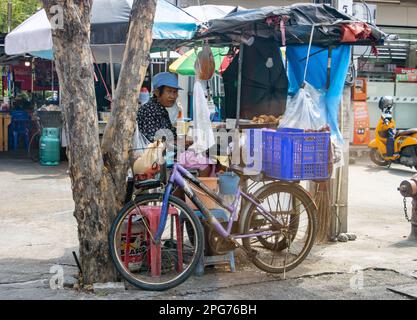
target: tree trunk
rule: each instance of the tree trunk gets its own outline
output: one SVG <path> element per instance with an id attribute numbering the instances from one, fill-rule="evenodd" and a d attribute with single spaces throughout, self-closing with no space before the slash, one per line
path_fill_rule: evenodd
<path id="1" fill-rule="evenodd" d="M 102 143 L 103 156 L 106 168 L 108 169 L 116 185 L 121 188 L 116 194 L 116 201 L 120 207 L 125 199 L 126 181 L 126 175 L 128 170 L 129 148 L 130 148 L 135 127 L 138 104 L 137 100 L 146 72 L 149 62 L 149 57 L 148 57 L 152 42 L 152 28 L 155 10 L 156 10 L 156 0 L 148 1 L 135 1 L 132 8 L 132 18 L 130 24 L 126 47 L 124 53 L 123 62 L 116 91 L 113 102 L 112 112 L 112 116 L 109 123 L 106 128 Z"/>
<path id="2" fill-rule="evenodd" d="M 116 98 L 109 126 L 111 134 L 106 133 L 114 143 L 105 148 L 105 161 L 100 147 L 96 101 L 95 94 L 93 61 L 90 46 L 90 18 L 93 0 L 41 0 L 50 20 L 52 17 L 51 6 L 60 5 L 63 13 L 63 28 L 53 30 L 54 55 L 60 86 L 61 105 L 63 109 L 65 127 L 69 136 L 68 155 L 70 173 L 75 210 L 74 215 L 78 224 L 79 250 L 84 284 L 112 281 L 116 280 L 116 272 L 109 253 L 108 238 L 109 231 L 125 192 L 127 160 L 127 147 L 133 135 L 135 111 L 132 102 L 133 96 L 136 98 L 146 70 L 144 62 L 147 58 L 150 46 L 149 42 L 155 9 L 155 0 L 135 0 L 131 18 L 135 22 L 130 25 L 127 45 L 123 63 L 123 70 L 127 69 L 131 72 L 122 71 L 120 83 L 116 93 Z M 141 29 L 136 26 L 140 20 L 149 30 Z M 143 50 L 138 49 L 143 42 Z"/>

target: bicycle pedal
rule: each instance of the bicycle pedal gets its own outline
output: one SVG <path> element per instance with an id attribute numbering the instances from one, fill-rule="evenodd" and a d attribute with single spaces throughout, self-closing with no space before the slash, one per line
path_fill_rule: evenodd
<path id="1" fill-rule="evenodd" d="M 249 250 L 251 251 L 245 250 L 248 257 L 248 258 L 252 260 L 255 259 L 258 253 L 258 251 L 254 249 Z"/>

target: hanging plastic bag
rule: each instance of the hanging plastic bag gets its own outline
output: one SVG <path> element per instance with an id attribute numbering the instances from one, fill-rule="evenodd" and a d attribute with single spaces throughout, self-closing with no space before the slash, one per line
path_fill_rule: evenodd
<path id="1" fill-rule="evenodd" d="M 204 92 L 203 85 L 200 80 L 196 80 L 194 86 L 193 109 L 194 120 L 193 123 L 193 145 L 189 147 L 197 153 L 201 153 L 204 152 L 214 145 L 215 143 L 213 131 L 211 124 L 210 117 L 210 113 L 207 100 Z"/>
<path id="2" fill-rule="evenodd" d="M 288 98 L 285 112 L 280 122 L 279 127 L 307 129 L 313 129 L 317 130 L 327 124 L 327 117 L 324 98 L 320 91 L 316 89 L 305 81 L 304 86 L 303 85 L 293 97 Z"/>
<path id="3" fill-rule="evenodd" d="M 205 44 L 200 52 L 198 53 L 197 58 L 194 65 L 196 78 L 200 80 L 209 80 L 213 77 L 215 70 L 215 63 L 213 54 L 210 47 L 206 44 Z"/>

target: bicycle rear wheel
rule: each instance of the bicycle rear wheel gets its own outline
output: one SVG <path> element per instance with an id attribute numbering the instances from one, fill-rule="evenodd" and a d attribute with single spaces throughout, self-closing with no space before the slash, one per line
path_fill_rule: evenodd
<path id="1" fill-rule="evenodd" d="M 271 214 L 274 218 L 274 222 L 269 221 L 260 213 L 258 208 L 253 204 L 249 209 L 244 222 L 243 234 L 255 234 L 265 232 L 265 235 L 257 235 L 247 238 L 243 238 L 242 242 L 246 249 L 254 253 L 253 262 L 257 267 L 264 271 L 272 273 L 281 273 L 293 269 L 301 263 L 308 255 L 313 245 L 316 236 L 317 224 L 316 213 L 317 209 L 313 200 L 306 191 L 297 185 L 276 183 L 272 183 L 257 196 L 263 209 Z"/>
<path id="2" fill-rule="evenodd" d="M 38 132 L 31 137 L 30 143 L 29 141 L 28 153 L 29 157 L 35 162 L 39 162 L 40 157 L 39 154 L 39 153 L 40 133 Z"/>
<path id="3" fill-rule="evenodd" d="M 153 290 L 160 291 L 169 289 L 180 284 L 188 278 L 196 267 L 204 248 L 203 231 L 200 221 L 183 201 L 173 196 L 169 197 L 169 216 L 159 245 L 154 244 L 153 240 L 159 221 L 159 217 L 162 207 L 163 194 L 147 194 L 139 196 L 133 201 L 129 202 L 121 211 L 112 226 L 109 237 L 111 256 L 116 267 L 124 279 L 136 287 L 146 290 Z M 183 225 L 187 223 L 187 229 Z"/>

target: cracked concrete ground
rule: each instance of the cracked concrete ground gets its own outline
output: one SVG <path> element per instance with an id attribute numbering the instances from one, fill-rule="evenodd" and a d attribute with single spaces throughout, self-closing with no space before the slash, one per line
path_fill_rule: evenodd
<path id="1" fill-rule="evenodd" d="M 397 166 L 390 169 L 377 168 L 366 160 L 360 160 L 350 167 L 349 194 L 349 231 L 357 234 L 357 240 L 344 243 L 333 243 L 315 246 L 307 260 L 294 270 L 288 273 L 285 280 L 280 276 L 271 276 L 245 263 L 239 264 L 237 273 L 231 273 L 225 268 L 207 269 L 204 277 L 192 277 L 180 286 L 165 292 L 146 292 L 132 289 L 120 292 L 93 294 L 79 293 L 72 290 L 51 290 L 49 283 L 54 274 L 49 272 L 54 265 L 62 265 L 65 276 L 78 273 L 71 251 L 76 251 L 78 242 L 75 219 L 72 215 L 73 203 L 69 179 L 66 173 L 66 163 L 51 168 L 43 167 L 24 159 L 12 159 L 0 155 L 0 299 L 223 299 L 406 299 L 411 298 L 391 291 L 386 288 L 404 285 L 416 285 L 417 265 L 416 243 L 407 241 L 410 227 L 403 217 L 402 199 L 396 189 L 402 180 L 411 177 L 413 171 Z"/>

